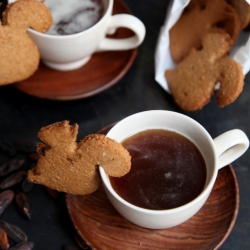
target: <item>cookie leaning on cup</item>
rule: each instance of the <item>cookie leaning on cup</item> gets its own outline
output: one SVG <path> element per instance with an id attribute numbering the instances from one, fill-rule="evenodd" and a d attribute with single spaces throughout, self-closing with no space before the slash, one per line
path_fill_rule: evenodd
<path id="1" fill-rule="evenodd" d="M 20 0 L 13 3 L 9 4 L 3 14 L 3 25 L 0 24 L 0 54 L 1 58 L 0 63 L 0 85 L 4 85 L 23 80 L 29 77 L 38 69 L 40 57 L 38 50 L 34 42 L 28 35 L 26 31 L 28 27 L 40 32 L 46 32 L 52 24 L 52 17 L 50 12 L 43 2 L 32 0 Z"/>
<path id="2" fill-rule="evenodd" d="M 119 143 L 101 134 L 93 134 L 87 136 L 77 144 L 76 140 L 78 129 L 78 125 L 76 124 L 70 126 L 68 121 L 63 121 L 41 128 L 37 136 L 44 142 L 37 145 L 37 151 L 39 155 L 37 166 L 28 172 L 28 181 L 44 185 L 50 188 L 63 192 L 73 194 L 82 195 L 91 193 L 98 189 L 100 182 L 99 170 L 98 165 L 102 166 L 106 173 L 117 178 L 124 175 L 130 171 L 131 163 L 131 158 L 127 150 Z"/>

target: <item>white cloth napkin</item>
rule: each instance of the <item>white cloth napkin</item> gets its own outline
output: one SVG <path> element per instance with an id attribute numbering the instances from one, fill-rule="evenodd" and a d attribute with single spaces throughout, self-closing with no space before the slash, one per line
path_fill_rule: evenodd
<path id="1" fill-rule="evenodd" d="M 164 90 L 170 93 L 169 87 L 164 75 L 166 69 L 173 69 L 176 65 L 172 59 L 169 47 L 169 31 L 173 25 L 177 22 L 182 13 L 184 8 L 189 4 L 190 0 L 172 0 L 169 6 L 164 23 L 160 30 L 159 34 L 156 48 L 155 53 L 155 79 L 157 83 L 161 85 Z M 246 75 L 250 69 L 250 33 L 242 31 L 237 41 L 233 47 L 230 52 L 230 56 L 242 66 L 244 75 Z M 249 4 L 250 4 L 250 0 L 246 0 Z"/>

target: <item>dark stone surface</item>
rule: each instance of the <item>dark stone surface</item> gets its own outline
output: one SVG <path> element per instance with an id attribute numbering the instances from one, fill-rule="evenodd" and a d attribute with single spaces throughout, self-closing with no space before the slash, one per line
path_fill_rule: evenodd
<path id="1" fill-rule="evenodd" d="M 107 125 L 139 111 L 159 109 L 181 112 L 191 117 L 203 125 L 213 137 L 231 129 L 237 128 L 242 129 L 250 138 L 250 75 L 246 75 L 244 90 L 238 99 L 232 104 L 222 109 L 217 107 L 213 97 L 210 103 L 200 111 L 192 112 L 184 112 L 177 107 L 171 96 L 164 91 L 154 80 L 154 55 L 158 34 L 165 17 L 168 1 L 160 0 L 156 1 L 130 0 L 124 0 L 135 16 L 139 17 L 144 22 L 147 32 L 145 40 L 139 49 L 137 57 L 127 74 L 115 85 L 109 89 L 95 96 L 81 100 L 69 101 L 51 101 L 35 98 L 20 92 L 12 85 L 0 87 L 0 139 L 11 141 L 26 138 L 37 140 L 37 132 L 41 127 L 58 121 L 69 120 L 71 124 L 79 123 L 79 131 L 78 140 L 86 135 L 97 131 Z M 21 227 L 28 235 L 30 241 L 34 242 L 36 250 L 53 249 L 62 249 L 63 244 L 74 243 L 74 230 L 67 212 L 63 195 L 56 200 L 49 196 L 45 188 L 37 185 L 32 193 L 27 194 L 32 203 L 33 213 L 31 220 L 25 219 L 18 213 L 14 204 L 10 205 L 0 218 Z M 249 150 L 240 158 L 232 163 L 237 176 L 240 192 L 240 205 L 238 217 L 231 233 L 220 249 L 227 250 L 250 249 L 250 187 L 249 183 L 250 177 L 250 154 Z"/>

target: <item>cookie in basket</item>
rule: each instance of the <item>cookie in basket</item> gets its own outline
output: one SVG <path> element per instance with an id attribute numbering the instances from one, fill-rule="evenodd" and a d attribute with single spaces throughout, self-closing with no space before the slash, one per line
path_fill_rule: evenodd
<path id="1" fill-rule="evenodd" d="M 220 31 L 224 31 L 229 34 L 234 43 L 238 37 L 241 30 L 241 22 L 238 13 L 235 8 L 224 0 L 191 0 L 188 6 L 184 10 L 181 16 L 174 26 L 170 29 L 169 33 L 170 41 L 170 50 L 173 60 L 177 63 L 184 59 L 189 53 L 192 48 L 196 48 L 198 50 L 202 48 L 202 39 L 204 35 L 211 32 Z"/>
<path id="2" fill-rule="evenodd" d="M 189 111 L 193 111 L 201 109 L 209 102 L 212 95 L 213 95 L 215 86 L 217 82 L 220 82 L 220 87 L 216 95 L 217 104 L 221 107 L 223 107 L 235 101 L 242 91 L 244 84 L 244 75 L 241 66 L 231 58 L 227 57 L 228 52 L 231 47 L 232 42 L 230 36 L 223 32 L 218 32 L 214 33 L 209 33 L 202 38 L 202 49 L 198 50 L 193 48 L 187 57 L 185 57 L 173 70 L 166 70 L 165 75 L 167 81 L 174 99 L 177 104 L 184 110 Z"/>

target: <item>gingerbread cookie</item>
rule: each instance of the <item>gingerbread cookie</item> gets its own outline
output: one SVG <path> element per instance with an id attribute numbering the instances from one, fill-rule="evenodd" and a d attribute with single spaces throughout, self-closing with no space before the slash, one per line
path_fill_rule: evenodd
<path id="1" fill-rule="evenodd" d="M 34 42 L 27 34 L 27 28 L 31 28 L 40 32 L 44 32 L 48 30 L 52 23 L 52 17 L 50 12 L 43 2 L 32 0 L 20 0 L 8 5 L 3 15 L 3 25 L 0 24 L 0 53 L 1 57 L 0 66 L 0 85 L 4 85 L 23 80 L 31 76 L 38 68 L 40 57 L 38 50 Z"/>
<path id="2" fill-rule="evenodd" d="M 201 43 L 203 36 L 210 32 L 220 31 L 224 31 L 230 35 L 233 42 L 238 38 L 239 33 L 241 29 L 241 24 L 238 12 L 229 4 L 224 0 L 191 0 L 188 6 L 186 7 L 181 16 L 174 26 L 170 30 L 169 34 L 170 38 L 170 50 L 173 60 L 177 63 L 187 56 L 191 48 L 201 49 L 202 44 Z"/>
<path id="3" fill-rule="evenodd" d="M 100 179 L 98 166 L 102 166 L 106 173 L 112 176 L 119 177 L 124 175 L 130 170 L 131 164 L 131 158 L 127 150 L 119 143 L 101 134 L 95 134 L 87 136 L 77 144 L 76 139 L 78 131 L 78 125 L 76 124 L 70 126 L 68 121 L 63 121 L 44 127 L 39 131 L 38 136 L 44 143 L 37 144 L 37 151 L 39 155 L 39 159 L 36 167 L 28 172 L 28 181 L 41 184 L 53 189 L 66 193 L 82 195 L 94 192 L 100 186 Z"/>
<path id="4" fill-rule="evenodd" d="M 242 91 L 243 90 L 244 82 L 244 76 L 242 71 L 242 67 L 232 59 L 228 57 L 225 57 L 220 60 L 217 64 L 217 69 L 219 73 L 218 78 L 218 82 L 220 82 L 220 87 L 217 93 L 216 94 L 216 101 L 219 107 L 223 107 L 235 101 Z"/>
<path id="5" fill-rule="evenodd" d="M 200 50 L 192 49 L 189 55 L 172 70 L 166 70 L 165 75 L 167 81 L 171 92 L 177 104 L 184 110 L 189 111 L 193 111 L 201 109 L 209 102 L 211 97 L 214 92 L 215 84 L 219 81 L 221 86 L 216 96 L 218 105 L 222 107 L 229 104 L 237 98 L 241 92 L 244 84 L 244 78 L 242 69 L 240 65 L 232 59 L 225 57 L 229 50 L 232 42 L 230 36 L 222 32 L 217 33 L 209 33 L 205 35 L 202 41 L 202 49 Z"/>

